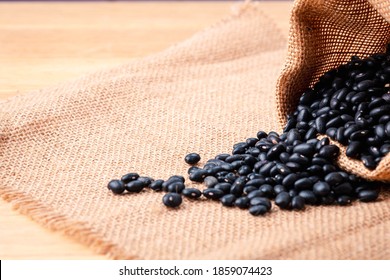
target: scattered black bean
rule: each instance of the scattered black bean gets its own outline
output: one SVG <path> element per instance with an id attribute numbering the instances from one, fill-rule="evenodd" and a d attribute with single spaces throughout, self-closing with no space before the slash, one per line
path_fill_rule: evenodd
<path id="1" fill-rule="evenodd" d="M 125 187 L 123 181 L 119 180 L 111 180 L 108 184 L 107 186 L 109 190 L 116 194 L 120 194 L 124 192 L 125 191 Z"/>
<path id="2" fill-rule="evenodd" d="M 185 188 L 184 190 L 183 188 L 182 195 L 184 195 L 186 197 L 194 199 L 199 198 L 202 194 L 202 193 L 199 189 L 193 188 Z"/>
<path id="3" fill-rule="evenodd" d="M 195 153 L 190 153 L 185 156 L 185 162 L 192 165 L 197 163 L 199 162 L 201 158 L 199 154 Z"/>
<path id="4" fill-rule="evenodd" d="M 165 206 L 166 205 L 168 207 L 173 207 L 171 208 L 178 207 L 182 202 L 182 198 L 180 194 L 176 193 L 168 193 L 164 195 L 162 200 Z"/>

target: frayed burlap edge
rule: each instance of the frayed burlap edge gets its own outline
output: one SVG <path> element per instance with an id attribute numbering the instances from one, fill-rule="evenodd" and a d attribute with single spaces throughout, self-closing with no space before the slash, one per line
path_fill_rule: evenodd
<path id="1" fill-rule="evenodd" d="M 97 233 L 93 233 L 93 230 L 80 222 L 73 222 L 63 215 L 57 213 L 51 209 L 31 198 L 25 194 L 12 191 L 8 191 L 5 187 L 0 187 L 0 197 L 6 201 L 12 203 L 12 208 L 21 214 L 28 215 L 31 219 L 47 229 L 63 233 L 65 236 L 70 237 L 76 241 L 81 243 L 91 248 L 95 253 L 104 255 L 114 259 L 138 259 L 138 257 L 134 255 L 126 255 L 118 246 L 107 241 Z"/>

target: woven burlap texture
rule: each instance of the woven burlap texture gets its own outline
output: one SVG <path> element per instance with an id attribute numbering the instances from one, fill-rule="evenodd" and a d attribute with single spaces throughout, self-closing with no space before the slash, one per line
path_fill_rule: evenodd
<path id="1" fill-rule="evenodd" d="M 291 18 L 289 47 L 286 65 L 277 83 L 277 98 L 279 117 L 283 125 L 287 114 L 294 109 L 303 90 L 313 85 L 322 74 L 331 69 L 350 60 L 351 56 L 367 57 L 371 54 L 384 51 L 388 42 L 390 42 L 390 2 L 386 0 L 300 0 L 295 2 Z M 373 172 L 365 168 L 361 161 L 348 158 L 345 154 L 345 148 L 335 142 L 340 147 L 342 152 L 338 162 L 341 167 L 362 177 L 372 180 L 390 181 L 390 154 L 385 157 Z"/>
<path id="2" fill-rule="evenodd" d="M 159 54 L 135 61 L 117 68 L 97 73 L 54 87 L 13 98 L 0 105 L 0 194 L 18 209 L 46 227 L 59 231 L 89 246 L 100 253 L 116 259 L 370 259 L 390 259 L 390 193 L 383 193 L 377 203 L 355 203 L 350 207 L 308 207 L 304 212 L 284 211 L 275 208 L 264 217 L 254 217 L 244 210 L 222 207 L 220 203 L 206 200 L 192 201 L 185 199 L 179 209 L 168 209 L 161 204 L 162 194 L 146 190 L 138 194 L 114 195 L 106 187 L 108 181 L 131 171 L 165 180 L 170 175 L 186 173 L 188 167 L 182 159 L 186 153 L 196 151 L 203 155 L 202 163 L 219 153 L 231 151 L 232 144 L 256 135 L 257 130 L 280 130 L 274 93 L 277 78 L 283 65 L 287 43 L 267 17 L 253 3 L 234 15 Z M 204 186 L 191 184 L 200 188 Z"/>

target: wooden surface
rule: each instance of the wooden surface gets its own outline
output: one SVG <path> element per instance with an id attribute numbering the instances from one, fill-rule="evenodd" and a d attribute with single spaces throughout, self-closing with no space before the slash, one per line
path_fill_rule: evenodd
<path id="1" fill-rule="evenodd" d="M 195 33 L 229 15 L 239 2 L 138 2 L 106 3 L 98 2 L 68 3 L 60 2 L 50 3 L 0 2 L 0 102 L 6 98 L 67 80 L 101 68 L 115 66 L 128 61 L 135 57 L 140 57 L 157 52 L 175 43 L 183 40 Z M 44 229 L 28 218 L 12 210 L 12 205 L 0 199 L 0 259 L 105 259 L 105 256 L 96 255 L 88 248 L 60 234 Z M 279 29 L 287 36 L 290 10 L 292 6 L 291 2 L 275 2 L 257 3 L 276 23 Z"/>

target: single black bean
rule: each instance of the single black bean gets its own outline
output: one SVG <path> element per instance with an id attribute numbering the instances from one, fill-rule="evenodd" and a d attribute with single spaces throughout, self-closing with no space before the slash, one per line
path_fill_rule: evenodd
<path id="1" fill-rule="evenodd" d="M 276 185 L 272 188 L 274 188 L 274 192 L 276 195 L 282 192 L 286 192 L 286 188 L 282 185 L 278 184 L 279 185 Z"/>
<path id="2" fill-rule="evenodd" d="M 344 195 L 340 195 L 342 196 L 337 197 L 337 203 L 342 206 L 344 206 L 350 204 L 351 204 L 352 201 L 350 196 Z"/>
<path id="3" fill-rule="evenodd" d="M 182 191 L 182 195 L 183 195 L 188 198 L 193 198 L 191 199 L 199 198 L 202 194 L 202 193 L 199 189 L 193 188 L 186 188 Z"/>
<path id="4" fill-rule="evenodd" d="M 353 191 L 353 189 L 352 185 L 348 182 L 345 182 L 333 187 L 333 190 L 336 195 L 351 195 Z"/>
<path id="5" fill-rule="evenodd" d="M 271 204 L 270 200 L 268 198 L 262 197 L 255 197 L 250 199 L 250 204 L 251 206 L 258 205 L 263 205 L 269 210 L 270 210 L 272 205 Z"/>
<path id="6" fill-rule="evenodd" d="M 290 159 L 290 163 L 291 162 L 297 163 L 301 165 L 306 165 L 310 163 L 310 160 L 306 157 L 303 155 L 296 153 L 295 153 L 291 155 L 289 161 Z M 288 166 L 287 163 L 286 165 Z"/>
<path id="7" fill-rule="evenodd" d="M 320 181 L 316 183 L 315 183 L 313 187 L 313 191 L 315 195 L 322 196 L 326 196 L 330 193 L 331 189 L 328 183 L 326 182 Z"/>
<path id="8" fill-rule="evenodd" d="M 254 190 L 249 193 L 247 195 L 248 198 L 251 199 L 255 197 L 265 197 L 265 193 L 263 191 L 259 190 Z"/>
<path id="9" fill-rule="evenodd" d="M 125 189 L 129 192 L 138 192 L 142 191 L 145 186 L 145 184 L 144 182 L 137 179 L 137 180 L 132 181 L 127 184 L 125 184 Z"/>
<path id="10" fill-rule="evenodd" d="M 329 185 L 334 186 L 338 184 L 340 184 L 345 180 L 343 176 L 338 172 L 332 172 L 328 174 L 327 174 L 324 179 Z"/>
<path id="11" fill-rule="evenodd" d="M 326 159 L 333 159 L 337 157 L 339 153 L 339 149 L 337 146 L 333 145 L 329 145 L 327 146 L 323 146 L 318 153 L 319 156 L 322 157 Z"/>
<path id="12" fill-rule="evenodd" d="M 313 187 L 313 182 L 308 178 L 302 178 L 295 181 L 294 186 L 294 188 L 298 191 L 304 190 L 311 189 L 312 185 Z"/>
<path id="13" fill-rule="evenodd" d="M 315 147 L 312 145 L 305 143 L 298 145 L 294 147 L 293 152 L 296 153 L 303 155 L 307 157 L 308 157 L 312 156 L 315 152 Z"/>
<path id="14" fill-rule="evenodd" d="M 243 190 L 243 194 L 247 195 L 251 192 L 258 190 L 258 188 L 254 186 L 245 186 Z"/>
<path id="15" fill-rule="evenodd" d="M 228 194 L 224 195 L 224 196 L 220 198 L 220 200 L 223 206 L 231 207 L 234 206 L 234 203 L 236 199 L 236 196 L 232 194 Z"/>
<path id="16" fill-rule="evenodd" d="M 332 164 L 327 164 L 323 165 L 323 170 L 324 174 L 329 174 L 327 173 L 335 172 L 337 170 L 335 166 Z"/>
<path id="17" fill-rule="evenodd" d="M 224 192 L 225 194 L 230 193 L 230 190 L 232 186 L 230 183 L 224 182 L 222 182 L 217 184 L 213 187 L 216 189 L 218 189 Z"/>
<path id="18" fill-rule="evenodd" d="M 154 179 L 149 177 L 143 176 L 142 177 L 138 177 L 138 179 L 136 180 L 143 182 L 143 183 L 145 187 L 150 186 L 150 185 L 154 180 Z"/>
<path id="19" fill-rule="evenodd" d="M 266 213 L 269 211 L 266 206 L 265 206 L 261 204 L 259 205 L 251 206 L 249 209 L 249 213 L 255 216 L 267 214 Z"/>
<path id="20" fill-rule="evenodd" d="M 180 206 L 180 205 L 182 202 L 182 198 L 180 194 L 176 193 L 168 193 L 164 195 L 162 200 L 165 206 L 166 205 L 168 207 L 172 207 L 172 208 Z"/>
<path id="21" fill-rule="evenodd" d="M 131 181 L 138 179 L 140 177 L 138 173 L 134 173 L 133 171 L 133 173 L 129 173 L 125 175 L 124 174 L 121 178 L 121 181 L 125 184 L 129 183 Z"/>
<path id="22" fill-rule="evenodd" d="M 291 207 L 296 210 L 301 210 L 305 208 L 305 199 L 303 197 L 299 196 L 294 196 L 291 201 Z"/>
<path id="23" fill-rule="evenodd" d="M 218 185 L 218 181 L 217 178 L 216 178 L 212 176 L 208 176 L 204 178 L 204 182 L 207 187 L 210 188 L 214 187 L 217 183 Z"/>
<path id="24" fill-rule="evenodd" d="M 204 179 L 207 175 L 207 170 L 199 169 L 200 170 L 196 170 L 189 175 L 189 179 L 192 181 L 199 182 L 203 182 Z"/>
<path id="25" fill-rule="evenodd" d="M 247 209 L 249 207 L 250 199 L 248 197 L 244 196 L 242 197 L 240 197 L 235 200 L 234 204 L 239 208 L 243 209 Z"/>
<path id="26" fill-rule="evenodd" d="M 347 156 L 352 158 L 356 158 L 360 156 L 361 146 L 361 142 L 359 141 L 351 141 L 348 146 L 346 150 L 346 154 Z"/>
<path id="27" fill-rule="evenodd" d="M 160 179 L 153 181 L 150 185 L 149 187 L 153 190 L 156 191 L 161 191 L 162 189 L 162 185 L 164 182 L 164 180 Z"/>
<path id="28" fill-rule="evenodd" d="M 195 153 L 190 153 L 185 156 L 185 162 L 188 164 L 195 164 L 199 162 L 201 158 L 199 154 Z"/>
<path id="29" fill-rule="evenodd" d="M 214 188 L 208 188 L 203 191 L 203 194 L 206 198 L 214 200 L 218 200 L 225 194 L 222 190 Z"/>
<path id="30" fill-rule="evenodd" d="M 116 194 L 120 194 L 124 192 L 125 188 L 123 181 L 119 180 L 112 180 L 108 183 L 107 188 L 110 190 L 114 193 Z"/>
<path id="31" fill-rule="evenodd" d="M 286 209 L 290 208 L 291 204 L 291 199 L 290 195 L 286 192 L 281 192 L 276 196 L 275 200 L 275 204 L 281 208 L 282 209 Z"/>
<path id="32" fill-rule="evenodd" d="M 375 169 L 376 165 L 377 165 L 375 161 L 373 156 L 369 155 L 363 155 L 365 156 L 361 156 L 361 159 L 365 167 L 371 170 Z"/>
<path id="33" fill-rule="evenodd" d="M 168 184 L 167 191 L 170 192 L 181 193 L 185 188 L 185 186 L 183 182 L 177 181 L 175 182 L 174 182 L 169 185 Z"/>
<path id="34" fill-rule="evenodd" d="M 358 193 L 358 197 L 360 201 L 365 202 L 369 202 L 374 201 L 378 198 L 379 194 L 380 193 L 376 190 L 372 190 L 368 189 L 369 190 L 363 190 L 359 192 Z"/>

